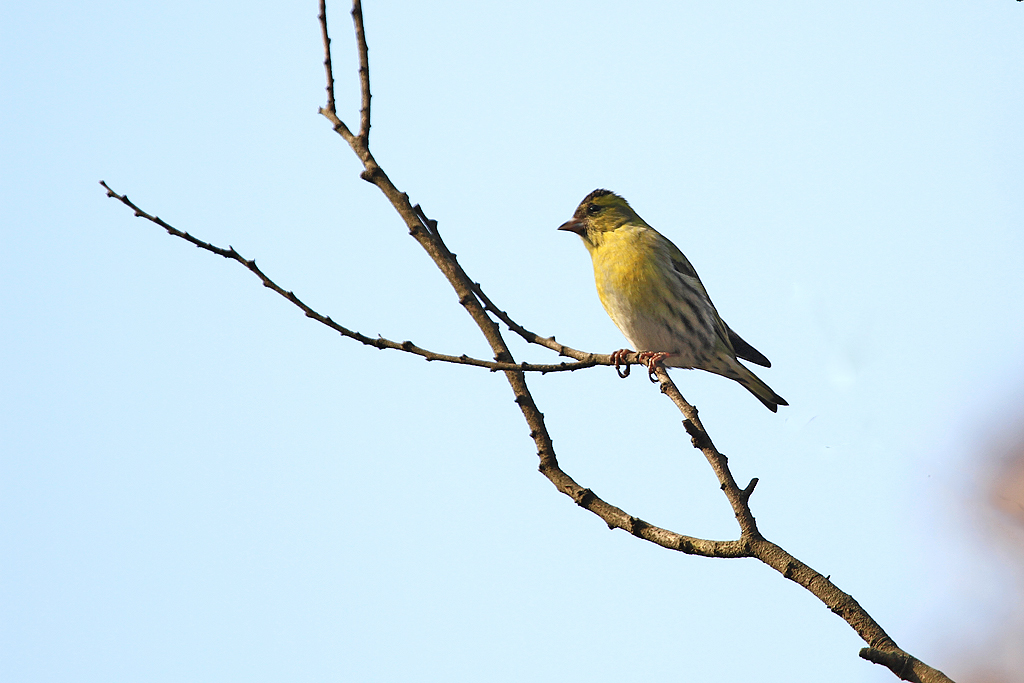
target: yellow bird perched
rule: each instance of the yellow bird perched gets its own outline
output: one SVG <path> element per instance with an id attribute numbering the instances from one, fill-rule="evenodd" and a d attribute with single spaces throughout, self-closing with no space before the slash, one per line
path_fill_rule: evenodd
<path id="1" fill-rule="evenodd" d="M 738 361 L 736 357 L 770 368 L 769 360 L 732 331 L 719 315 L 693 267 L 677 247 L 638 216 L 623 198 L 607 190 L 592 191 L 580 204 L 572 218 L 558 228 L 579 234 L 591 256 L 599 298 L 609 316 L 637 351 L 652 377 L 657 363 L 667 366 L 701 369 L 738 381 L 773 412 L 787 402 Z M 629 350 L 623 349 L 612 354 L 618 370 Z"/>

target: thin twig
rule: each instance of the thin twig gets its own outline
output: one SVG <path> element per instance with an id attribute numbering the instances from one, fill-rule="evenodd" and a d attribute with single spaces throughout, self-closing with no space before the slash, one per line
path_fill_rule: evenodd
<path id="1" fill-rule="evenodd" d="M 561 356 L 570 357 L 582 362 L 592 362 L 598 357 L 591 353 L 578 350 L 559 343 L 555 340 L 554 336 L 544 337 L 525 328 L 510 317 L 505 311 L 501 309 L 487 296 L 478 282 L 472 282 L 473 291 L 483 305 L 484 309 L 506 324 L 510 330 L 514 332 L 528 342 L 542 346 L 555 351 Z M 447 246 L 441 238 L 438 228 L 438 221 L 428 217 L 421 205 L 417 204 L 412 207 L 423 226 L 432 236 L 437 238 L 439 249 L 449 258 L 453 261 L 457 260 L 456 256 Z M 626 358 L 626 365 L 639 362 L 635 353 Z M 600 362 L 597 364 L 612 364 L 609 355 L 608 362 Z"/>
<path id="2" fill-rule="evenodd" d="M 346 328 L 308 306 L 291 291 L 285 290 L 265 274 L 256 264 L 255 260 L 245 259 L 232 246 L 226 249 L 201 240 L 186 232 L 179 230 L 159 218 L 144 211 L 124 195 L 117 194 L 103 181 L 99 182 L 107 190 L 107 196 L 116 199 L 133 210 L 135 216 L 143 218 L 159 226 L 175 237 L 181 238 L 202 249 L 240 263 L 257 276 L 266 287 L 277 293 L 304 312 L 306 316 L 328 327 L 346 337 L 379 349 L 393 349 L 420 356 L 427 360 L 480 367 L 494 371 L 516 370 L 527 372 L 547 373 L 579 370 L 600 364 L 600 355 L 587 362 L 548 364 L 515 363 L 488 361 L 470 357 L 464 354 L 458 356 L 434 352 L 420 347 L 409 341 L 398 342 L 381 337 L 371 337 Z"/>
<path id="3" fill-rule="evenodd" d="M 326 88 L 327 94 L 327 103 L 325 108 L 330 111 L 336 113 L 336 106 L 334 88 L 334 80 L 332 68 L 330 45 L 330 39 L 327 31 L 326 0 L 319 0 L 319 13 L 318 17 L 321 28 L 323 42 L 325 46 L 325 55 L 324 64 L 327 84 Z"/>
<path id="4" fill-rule="evenodd" d="M 504 323 L 511 330 L 528 342 L 542 346 L 555 351 L 561 356 L 569 357 L 582 361 L 591 359 L 593 354 L 572 348 L 557 342 L 554 336 L 544 337 L 529 330 L 515 321 L 504 311 L 499 308 L 483 291 L 479 283 L 474 283 L 475 292 L 487 310 Z M 639 363 L 638 354 L 633 353 L 625 359 L 627 367 L 631 363 Z M 609 364 L 613 364 L 609 355 Z"/>
<path id="5" fill-rule="evenodd" d="M 368 47 L 365 35 L 362 10 L 360 0 L 354 0 L 352 13 L 357 41 L 359 58 L 359 76 L 361 91 L 360 130 L 359 136 L 364 146 L 369 146 L 370 116 L 371 95 L 368 56 Z"/>
<path id="6" fill-rule="evenodd" d="M 669 376 L 665 367 L 659 364 L 656 368 L 656 375 L 660 383 L 661 390 L 677 407 L 684 416 L 684 428 L 691 437 L 693 445 L 704 454 L 720 483 L 721 488 L 732 508 L 741 531 L 741 538 L 749 542 L 761 538 L 748 501 L 750 493 L 745 493 L 738 485 L 728 465 L 727 458 L 717 450 L 698 417 L 697 409 L 687 402 Z"/>

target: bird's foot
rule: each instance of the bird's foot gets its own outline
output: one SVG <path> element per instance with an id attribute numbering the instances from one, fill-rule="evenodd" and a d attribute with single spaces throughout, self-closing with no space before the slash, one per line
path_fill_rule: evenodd
<path id="1" fill-rule="evenodd" d="M 630 370 L 630 366 L 626 360 L 626 357 L 634 352 L 628 349 L 621 349 L 611 353 L 611 359 L 614 364 L 615 369 L 620 378 L 625 378 L 629 376 Z M 619 367 L 623 364 L 625 364 L 625 369 L 623 370 Z"/>
<path id="2" fill-rule="evenodd" d="M 656 365 L 672 354 L 664 352 L 659 352 L 643 351 L 638 354 L 638 359 L 640 363 L 646 365 L 651 382 L 659 382 L 655 375 L 656 369 Z"/>

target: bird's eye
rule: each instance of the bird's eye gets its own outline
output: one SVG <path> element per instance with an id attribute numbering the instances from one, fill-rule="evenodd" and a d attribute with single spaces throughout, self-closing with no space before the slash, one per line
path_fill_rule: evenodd
<path id="1" fill-rule="evenodd" d="M 587 214 L 593 216 L 597 214 L 601 211 L 601 207 L 595 204 L 589 204 L 586 209 Z"/>

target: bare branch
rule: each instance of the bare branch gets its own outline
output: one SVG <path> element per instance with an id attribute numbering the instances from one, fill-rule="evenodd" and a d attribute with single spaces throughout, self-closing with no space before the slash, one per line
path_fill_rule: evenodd
<path id="1" fill-rule="evenodd" d="M 659 365 L 656 369 L 662 392 L 670 398 L 684 416 L 684 427 L 691 437 L 693 445 L 703 453 L 719 480 L 721 488 L 732 507 L 741 531 L 741 540 L 750 553 L 754 557 L 813 594 L 832 611 L 845 620 L 870 647 L 860 650 L 861 657 L 886 666 L 902 679 L 924 683 L 953 683 L 943 673 L 921 662 L 898 647 L 894 641 L 854 598 L 837 587 L 830 580 L 760 534 L 748 502 L 759 479 L 753 478 L 745 488 L 740 489 L 731 473 L 726 456 L 719 452 L 700 422 L 696 408 L 687 402 L 669 376 L 665 368 Z"/>
<path id="2" fill-rule="evenodd" d="M 110 197 L 118 199 L 138 215 L 164 228 L 167 232 L 208 251 L 239 262 L 260 278 L 264 285 L 289 300 L 311 318 L 352 339 L 368 345 L 405 351 L 433 360 L 477 366 L 504 373 L 536 445 L 540 471 L 564 494 L 602 519 L 611 528 L 620 528 L 635 536 L 672 550 L 709 557 L 754 557 L 809 591 L 850 625 L 869 646 L 859 653 L 863 658 L 887 667 L 903 680 L 925 683 L 949 683 L 949 678 L 904 652 L 856 601 L 816 571 L 761 535 L 749 504 L 758 479 L 754 478 L 742 490 L 731 473 L 726 456 L 719 452 L 702 425 L 696 409 L 685 400 L 663 366 L 657 366 L 654 372 L 663 392 L 684 415 L 683 424 L 695 447 L 703 453 L 716 475 L 740 527 L 739 540 L 717 541 L 685 536 L 650 524 L 604 501 L 589 489 L 581 486 L 559 467 L 551 438 L 526 381 L 525 371 L 553 372 L 613 363 L 610 356 L 585 353 L 557 343 L 553 337 L 541 337 L 515 322 L 484 293 L 482 287 L 471 279 L 441 238 L 436 221 L 429 218 L 421 206 L 412 204 L 407 194 L 398 190 L 371 154 L 369 147 L 370 113 L 370 91 L 368 51 L 360 0 L 354 0 L 352 14 L 358 51 L 361 101 L 359 134 L 354 134 L 337 115 L 325 0 L 320 0 L 319 20 L 324 44 L 327 104 L 318 111 L 330 121 L 335 131 L 348 143 L 364 167 L 361 178 L 377 186 L 399 214 L 413 238 L 417 240 L 450 283 L 462 305 L 478 327 L 494 353 L 494 361 L 433 353 L 410 343 L 369 337 L 348 329 L 323 316 L 268 278 L 253 261 L 244 259 L 231 247 L 224 249 L 198 239 L 145 212 L 101 182 Z M 580 362 L 541 366 L 516 362 L 491 314 L 529 343 L 539 344 Z M 626 357 L 629 363 L 638 363 L 637 353 Z"/>
<path id="3" fill-rule="evenodd" d="M 145 212 L 126 196 L 116 193 L 103 181 L 99 182 L 110 198 L 116 199 L 132 210 L 137 217 L 143 218 L 159 226 L 169 233 L 207 251 L 238 262 L 259 277 L 265 286 L 279 294 L 298 307 L 309 317 L 348 337 L 370 346 L 399 350 L 419 355 L 427 359 L 483 367 L 496 371 L 510 371 L 520 375 L 528 370 L 544 373 L 579 369 L 600 364 L 610 364 L 610 356 L 590 354 L 591 359 L 585 362 L 550 365 L 485 361 L 465 356 L 451 356 L 428 351 L 408 342 L 396 342 L 379 337 L 369 337 L 348 329 L 312 309 L 291 292 L 283 289 L 258 268 L 254 260 L 245 259 L 232 247 L 225 249 L 199 239 L 174 227 L 158 217 Z M 647 523 L 604 501 L 591 490 L 580 486 L 556 466 L 549 476 L 554 476 L 559 480 L 555 483 L 580 506 L 596 514 L 611 528 L 620 528 L 631 534 L 670 549 L 689 554 L 710 557 L 750 557 L 749 547 L 741 541 L 717 541 L 682 535 Z"/>
<path id="4" fill-rule="evenodd" d="M 918 683 L 952 683 L 950 679 L 941 672 L 931 667 L 901 650 L 884 651 L 873 648 L 863 648 L 859 653 L 860 657 L 868 661 L 887 667 L 902 680 Z"/>
<path id="5" fill-rule="evenodd" d="M 335 93 L 335 84 L 332 66 L 332 55 L 330 45 L 331 41 L 328 30 L 326 11 L 326 0 L 319 0 L 319 10 L 318 19 L 320 26 L 325 55 L 324 62 L 326 80 L 327 102 L 324 107 L 319 108 L 318 112 L 331 122 L 335 131 L 351 144 L 356 137 L 337 115 Z"/>
<path id="6" fill-rule="evenodd" d="M 748 491 L 740 489 L 728 466 L 728 458 L 719 452 L 706 432 L 699 418 L 697 409 L 685 400 L 663 366 L 657 365 L 656 376 L 660 382 L 661 390 L 677 407 L 684 416 L 684 428 L 691 437 L 693 445 L 704 454 L 720 483 L 721 488 L 732 508 L 741 531 L 741 537 L 750 541 L 761 538 L 754 518 L 748 504 L 748 500 L 755 484 L 751 484 Z"/>
<path id="7" fill-rule="evenodd" d="M 436 230 L 436 224 L 432 225 L 421 208 L 414 208 L 406 194 L 398 190 L 377 163 L 363 138 L 346 134 L 347 128 L 335 117 L 325 114 L 335 128 L 349 144 L 364 166 L 361 178 L 376 185 L 389 201 L 405 223 L 410 233 L 424 249 L 454 289 L 460 303 L 477 325 L 499 362 L 515 362 L 513 357 L 498 328 L 478 298 L 474 284 L 444 244 Z M 507 370 L 505 375 L 518 405 L 530 429 L 530 435 L 536 444 L 541 470 L 562 492 L 579 502 L 583 489 L 559 469 L 551 438 L 546 428 L 543 415 L 536 405 L 525 380 L 525 374 L 517 370 Z M 354 3 L 353 16 L 357 17 L 356 38 L 361 56 L 367 53 L 365 33 L 362 29 L 358 0 Z M 364 109 L 369 114 L 367 90 L 363 89 Z M 361 71 L 361 81 L 368 84 L 368 73 L 364 81 Z M 329 43 L 325 43 L 325 50 L 329 50 Z"/>
<path id="8" fill-rule="evenodd" d="M 99 182 L 107 190 L 107 196 L 116 199 L 133 210 L 135 216 L 143 218 L 161 227 L 173 236 L 181 238 L 202 249 L 240 263 L 257 276 L 265 286 L 283 297 L 304 312 L 306 316 L 334 330 L 344 336 L 379 349 L 390 349 L 402 351 L 423 357 L 428 361 L 438 361 L 486 368 L 492 371 L 514 370 L 545 373 L 577 370 L 601 364 L 602 357 L 591 353 L 591 359 L 584 362 L 551 364 L 512 363 L 481 360 L 463 354 L 458 356 L 437 353 L 420 347 L 409 341 L 397 342 L 379 336 L 371 337 L 349 329 L 316 311 L 303 302 L 291 291 L 285 290 L 265 274 L 256 264 L 255 260 L 245 259 L 232 247 L 225 249 L 199 239 L 188 233 L 178 230 L 158 217 L 147 213 L 123 195 L 116 193 L 103 181 Z"/>
<path id="9" fill-rule="evenodd" d="M 555 351 L 561 356 L 571 357 L 584 362 L 592 358 L 593 354 L 575 349 L 558 343 L 553 335 L 549 337 L 543 337 L 527 329 L 513 320 L 506 312 L 497 307 L 483 291 L 479 283 L 474 283 L 474 290 L 486 309 L 507 325 L 509 329 L 517 334 L 527 342 L 540 345 Z M 638 354 L 633 353 L 626 358 L 627 364 L 639 364 Z M 599 363 L 613 365 L 609 354 L 607 363 Z"/>
<path id="10" fill-rule="evenodd" d="M 370 116 L 370 106 L 371 100 L 368 57 L 368 46 L 366 41 L 360 0 L 354 0 L 352 14 L 359 53 L 359 77 L 361 89 L 360 128 L 359 136 L 364 146 L 369 146 Z"/>
<path id="11" fill-rule="evenodd" d="M 322 33 L 322 37 L 325 47 L 325 54 L 324 65 L 326 73 L 327 86 L 326 84 L 327 100 L 325 110 L 336 114 L 336 106 L 334 90 L 334 81 L 331 58 L 330 45 L 330 39 L 327 31 L 326 0 L 319 0 L 319 13 L 318 17 Z"/>
<path id="12" fill-rule="evenodd" d="M 740 526 L 741 536 L 737 542 L 711 542 L 714 546 L 701 546 L 689 538 L 648 524 L 601 500 L 588 489 L 581 487 L 558 466 L 550 437 L 526 384 L 524 373 L 509 371 L 506 375 L 538 449 L 541 472 L 563 493 L 604 520 L 610 527 L 623 529 L 632 534 L 663 546 L 694 554 L 719 557 L 755 557 L 806 588 L 845 620 L 871 647 L 883 652 L 902 652 L 882 629 L 852 597 L 840 590 L 826 578 L 761 536 L 748 503 L 756 480 L 741 490 L 728 467 L 726 457 L 717 450 L 701 424 L 695 408 L 686 402 L 663 367 L 656 371 L 663 390 L 686 417 L 684 424 L 696 447 L 704 453 L 716 474 Z M 335 127 L 364 164 L 363 179 L 378 186 L 405 222 L 411 235 L 421 244 L 458 293 L 460 302 L 477 323 L 499 360 L 512 360 L 511 355 L 497 327 L 487 314 L 492 313 L 528 342 L 540 344 L 570 358 L 585 354 L 533 333 L 514 321 L 485 295 L 481 286 L 470 279 L 441 238 L 435 221 L 429 219 L 420 205 L 411 205 L 407 194 L 399 191 L 376 162 L 363 139 L 345 135 L 336 123 Z M 366 54 L 365 35 L 361 22 L 356 25 L 360 56 Z M 933 673 L 923 680 L 928 683 L 949 681 L 940 671 L 929 669 Z M 368 92 L 364 90 L 364 110 L 368 111 L 366 99 Z M 628 361 L 637 362 L 636 354 L 631 354 Z M 353 16 L 360 3 L 355 0 Z M 360 62 L 361 82 L 364 64 Z"/>

